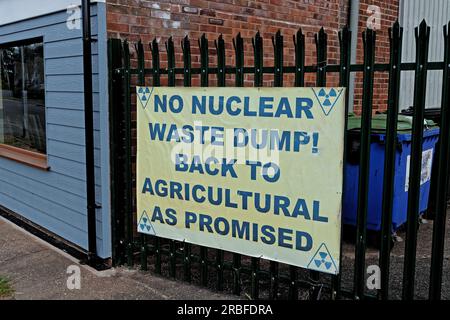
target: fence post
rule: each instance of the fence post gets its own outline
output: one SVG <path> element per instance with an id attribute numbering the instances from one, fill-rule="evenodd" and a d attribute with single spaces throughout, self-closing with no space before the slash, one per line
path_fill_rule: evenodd
<path id="1" fill-rule="evenodd" d="M 415 29 L 416 47 L 416 65 L 415 76 L 414 99 L 414 111 L 411 148 L 411 156 L 409 184 L 408 199 L 408 212 L 406 229 L 405 250 L 405 261 L 403 279 L 403 300 L 412 300 L 414 296 L 414 290 L 416 259 L 417 236 L 418 222 L 420 211 L 419 200 L 420 202 L 420 189 L 422 153 L 424 121 L 424 114 L 426 94 L 428 54 L 430 27 L 429 29 L 424 19 L 418 28 Z"/>
<path id="2" fill-rule="evenodd" d="M 136 46 L 136 50 L 138 59 L 138 86 L 145 86 L 145 63 L 144 50 L 143 45 L 141 40 L 139 40 Z M 140 254 L 141 254 L 140 258 L 141 262 L 141 270 L 148 271 L 147 260 L 147 236 L 142 233 L 139 235 L 141 244 Z"/>
<path id="3" fill-rule="evenodd" d="M 159 46 L 156 37 L 149 45 L 152 55 L 153 80 L 153 86 L 156 87 L 160 86 L 160 67 Z M 156 236 L 154 237 L 155 245 L 156 260 L 155 263 L 155 271 L 157 274 L 161 274 L 161 242 L 160 237 Z"/>
<path id="4" fill-rule="evenodd" d="M 436 213 L 433 228 L 433 236 L 430 279 L 429 300 L 441 300 L 442 274 L 443 262 L 445 243 L 445 234 L 447 202 L 449 168 L 448 164 L 450 160 L 450 106 L 450 38 L 449 34 L 450 28 L 450 21 L 443 29 L 445 45 L 444 54 L 443 84 L 442 91 L 441 114 L 441 121 L 439 143 L 438 176 L 436 200 Z"/>
<path id="5" fill-rule="evenodd" d="M 112 240 L 113 246 L 112 255 L 113 265 L 115 266 L 123 264 L 125 251 L 124 244 L 125 239 L 124 204 L 124 198 L 122 195 L 124 179 L 121 164 L 123 161 L 123 154 L 119 148 L 124 145 L 121 140 L 123 136 L 121 135 L 123 124 L 122 118 L 123 108 L 121 102 L 123 101 L 122 92 L 123 83 L 122 68 L 122 43 L 120 39 L 108 39 L 109 67 L 109 100 L 110 124 L 111 128 L 110 133 L 110 141 L 111 182 L 112 206 L 111 204 L 112 228 Z"/>
<path id="6" fill-rule="evenodd" d="M 134 234 L 132 210 L 132 199 L 133 195 L 132 191 L 133 183 L 133 179 L 131 170 L 132 156 L 132 150 L 131 142 L 132 138 L 131 127 L 131 94 L 130 90 L 131 84 L 129 43 L 125 40 L 123 46 L 124 68 L 124 80 L 123 84 L 124 98 L 124 111 L 125 133 L 125 166 L 124 170 L 125 178 L 125 212 L 126 238 L 126 243 L 127 263 L 130 267 L 134 265 Z"/>
<path id="7" fill-rule="evenodd" d="M 373 85 L 374 71 L 375 49 L 376 33 L 371 29 L 367 29 L 363 33 L 364 55 L 364 68 L 362 114 L 361 126 L 360 161 L 358 189 L 358 197 L 356 243 L 354 277 L 354 296 L 356 300 L 364 298 L 365 284 L 365 268 L 366 238 L 366 229 L 368 202 L 369 174 L 370 168 L 370 152 L 372 112 Z"/>
<path id="8" fill-rule="evenodd" d="M 384 300 L 388 300 L 389 288 L 389 277 L 391 244 L 393 199 L 394 193 L 395 161 L 396 153 L 397 131 L 399 104 L 399 94 L 401 69 L 402 39 L 403 27 L 401 29 L 397 20 L 391 29 L 389 28 L 390 51 L 389 88 L 388 96 L 386 140 L 385 149 L 384 172 L 381 229 L 381 242 L 379 262 L 381 271 L 381 288 L 379 291 L 379 297 Z"/>

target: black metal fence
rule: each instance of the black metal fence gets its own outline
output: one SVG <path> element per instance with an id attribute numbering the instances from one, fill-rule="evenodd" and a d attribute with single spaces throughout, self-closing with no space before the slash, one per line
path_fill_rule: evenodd
<path id="1" fill-rule="evenodd" d="M 402 295 L 403 299 L 413 299 L 415 292 L 414 284 L 416 265 L 417 229 L 419 221 L 419 204 L 427 72 L 431 70 L 443 70 L 441 124 L 438 158 L 433 170 L 438 170 L 436 177 L 437 193 L 429 195 L 436 201 L 436 210 L 434 219 L 429 298 L 440 299 L 441 294 L 447 202 L 447 184 L 449 155 L 450 101 L 450 24 L 442 29 L 445 43 L 444 62 L 428 62 L 430 29 L 424 21 L 415 29 L 416 45 L 416 62 L 401 62 L 403 29 L 396 22 L 389 31 L 390 45 L 390 62 L 385 64 L 375 64 L 376 32 L 370 29 L 363 32 L 364 64 L 350 64 L 350 46 L 351 32 L 346 28 L 339 32 L 340 54 L 339 64 L 327 64 L 327 34 L 323 29 L 315 36 L 317 60 L 316 65 L 305 65 L 305 37 L 300 29 L 294 37 L 295 65 L 284 66 L 283 60 L 285 41 L 279 31 L 272 39 L 274 51 L 274 66 L 264 66 L 263 42 L 259 32 L 252 40 L 254 51 L 254 66 L 244 66 L 244 40 L 239 34 L 233 39 L 235 66 L 227 65 L 224 39 L 220 35 L 215 42 L 218 65 L 210 66 L 209 43 L 204 35 L 199 40 L 200 68 L 191 67 L 191 44 L 187 36 L 182 42 L 183 68 L 176 67 L 175 48 L 172 37 L 166 42 L 167 66 L 161 66 L 159 43 L 155 40 L 148 45 L 151 52 L 151 67 L 147 66 L 143 42 L 136 43 L 137 68 L 131 67 L 129 42 L 116 39 L 109 39 L 110 94 L 113 231 L 113 260 L 115 265 L 126 264 L 131 267 L 138 262 L 144 271 L 150 267 L 158 274 L 167 274 L 174 279 L 181 273 L 183 280 L 219 290 L 231 290 L 235 295 L 245 294 L 252 299 L 286 297 L 290 299 L 346 298 L 357 299 L 371 298 L 389 299 L 391 232 L 393 203 L 400 78 L 402 71 L 415 71 L 412 145 Z M 176 75 L 182 75 L 184 86 L 191 86 L 193 75 L 199 76 L 201 85 L 206 87 L 211 83 L 210 75 L 214 75 L 218 86 L 226 86 L 226 75 L 234 75 L 236 87 L 244 86 L 244 75 L 253 74 L 254 86 L 263 86 L 263 75 L 273 75 L 274 86 L 283 86 L 284 74 L 294 74 L 294 86 L 304 86 L 307 73 L 316 73 L 316 86 L 327 86 L 327 74 L 334 73 L 339 77 L 339 86 L 348 87 L 351 73 L 363 73 L 362 119 L 357 219 L 352 289 L 343 289 L 341 276 L 330 276 L 256 258 L 251 258 L 218 250 L 135 233 L 134 194 L 134 165 L 135 149 L 133 145 L 135 130 L 132 119 L 134 85 L 160 86 L 162 77 L 167 77 L 168 86 L 176 86 Z M 389 83 L 383 190 L 381 244 L 379 251 L 379 263 L 381 270 L 381 287 L 375 295 L 366 290 L 365 274 L 367 242 L 367 216 L 368 210 L 371 127 L 375 73 L 389 73 Z"/>

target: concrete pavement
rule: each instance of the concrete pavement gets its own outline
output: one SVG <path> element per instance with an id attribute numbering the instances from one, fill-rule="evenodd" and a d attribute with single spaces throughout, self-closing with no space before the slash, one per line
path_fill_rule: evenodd
<path id="1" fill-rule="evenodd" d="M 162 300 L 172 299 L 189 300 L 232 299 L 232 296 L 220 294 L 195 286 L 142 272 L 125 268 L 117 268 L 105 271 L 99 272 L 89 267 L 79 264 L 77 260 L 39 239 L 0 217 L 0 276 L 5 277 L 9 280 L 15 292 L 12 299 L 30 300 L 47 299 L 60 299 L 64 300 L 93 299 Z M 80 289 L 69 290 L 67 286 L 68 277 L 74 273 L 67 274 L 68 266 L 76 266 L 80 268 Z"/>
<path id="2" fill-rule="evenodd" d="M 5 277 L 9 279 L 15 291 L 13 299 L 157 299 L 236 299 L 233 295 L 214 293 L 212 285 L 210 290 L 152 274 L 126 268 L 117 268 L 101 272 L 96 271 L 89 267 L 80 265 L 76 259 L 17 227 L 10 222 L 0 218 L 0 277 Z M 427 299 L 428 295 L 432 232 L 433 224 L 431 220 L 419 227 L 416 267 L 416 299 Z M 401 299 L 402 281 L 404 254 L 404 242 L 398 242 L 394 247 L 391 254 L 390 281 L 390 299 Z M 344 243 L 343 248 L 342 275 L 343 288 L 351 289 L 353 280 L 354 250 L 354 244 Z M 444 256 L 444 266 L 442 292 L 442 299 L 450 299 L 450 236 L 447 236 Z M 81 289 L 69 290 L 67 286 L 68 277 L 67 270 L 68 266 L 79 266 L 81 273 Z M 366 266 L 378 264 L 378 250 L 369 247 L 366 253 Z M 249 284 L 248 281 L 242 284 L 243 292 L 249 292 Z M 450 233 L 450 211 L 447 222 L 447 235 Z M 302 270 L 302 277 L 309 274 L 306 270 Z M 404 232 L 400 232 L 398 236 L 405 237 Z M 227 290 L 229 285 L 225 284 Z"/>

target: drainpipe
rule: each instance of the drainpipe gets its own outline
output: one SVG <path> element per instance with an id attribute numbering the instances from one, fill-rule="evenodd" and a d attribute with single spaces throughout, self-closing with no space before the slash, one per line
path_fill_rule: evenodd
<path id="1" fill-rule="evenodd" d="M 98 261 L 96 240 L 96 210 L 97 208 L 95 196 L 95 178 L 94 155 L 94 135 L 93 112 L 93 100 L 92 77 L 92 51 L 91 47 L 92 39 L 91 34 L 90 11 L 90 0 L 82 0 L 81 6 L 82 12 L 83 54 L 84 95 L 85 136 L 86 186 L 88 241 L 88 252 L 87 261 L 89 265 L 94 266 Z"/>
<path id="2" fill-rule="evenodd" d="M 348 18 L 349 24 L 349 28 L 352 33 L 351 40 L 351 64 L 356 64 L 357 45 L 359 34 L 358 26 L 359 24 L 359 16 L 360 0 L 349 0 Z M 355 77 L 355 73 L 350 73 L 349 92 L 349 111 L 353 111 L 354 107 L 354 97 Z"/>

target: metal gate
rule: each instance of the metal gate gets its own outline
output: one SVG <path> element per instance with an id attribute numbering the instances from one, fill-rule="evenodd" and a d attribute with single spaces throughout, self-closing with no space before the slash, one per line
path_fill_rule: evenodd
<path id="1" fill-rule="evenodd" d="M 227 65 L 224 40 L 221 35 L 214 41 L 217 57 L 217 65 L 211 67 L 209 43 L 204 35 L 198 41 L 201 59 L 199 68 L 191 67 L 191 43 L 186 36 L 181 44 L 184 67 L 176 67 L 175 45 L 171 37 L 166 43 L 167 66 L 161 66 L 159 45 L 156 39 L 149 44 L 151 55 L 151 66 L 146 65 L 144 45 L 140 40 L 135 46 L 136 57 L 130 57 L 130 43 L 117 39 L 109 39 L 111 154 L 113 260 L 115 265 L 125 264 L 131 267 L 138 263 L 143 271 L 150 268 L 155 272 L 219 290 L 225 290 L 254 299 L 268 298 L 311 299 L 389 299 L 391 233 L 397 128 L 401 72 L 413 71 L 415 75 L 413 104 L 414 110 L 408 204 L 408 220 L 406 226 L 406 241 L 403 266 L 402 299 L 415 298 L 415 285 L 417 234 L 419 219 L 419 198 L 427 75 L 430 70 L 443 70 L 440 148 L 434 170 L 438 170 L 436 181 L 438 191 L 433 196 L 437 206 L 433 225 L 429 288 L 429 299 L 440 299 L 441 293 L 447 202 L 446 198 L 449 156 L 450 52 L 449 25 L 444 27 L 444 62 L 428 62 L 430 29 L 424 21 L 416 29 L 416 62 L 402 62 L 402 30 L 397 21 L 390 30 L 390 62 L 386 64 L 375 64 L 376 32 L 370 29 L 363 32 L 364 64 L 350 65 L 350 46 L 351 32 L 346 28 L 339 32 L 340 54 L 339 64 L 327 64 L 327 48 L 328 36 L 323 28 L 315 36 L 317 64 L 305 66 L 305 36 L 300 29 L 292 40 L 295 50 L 295 65 L 286 66 L 283 62 L 284 48 L 287 43 L 279 31 L 272 38 L 275 59 L 273 66 L 264 66 L 263 41 L 258 32 L 252 40 L 254 51 L 254 66 L 244 66 L 244 39 L 238 34 L 233 40 L 235 66 Z M 160 86 L 164 76 L 169 86 L 176 86 L 176 75 L 181 75 L 184 86 L 191 86 L 193 76 L 200 78 L 201 86 L 208 87 L 214 75 L 216 86 L 226 86 L 226 75 L 234 75 L 234 87 L 244 86 L 245 75 L 252 75 L 254 86 L 263 86 L 263 76 L 272 75 L 274 87 L 286 85 L 285 76 L 291 73 L 294 86 L 305 86 L 305 74 L 315 74 L 316 86 L 327 86 L 327 75 L 336 74 L 340 86 L 348 87 L 350 73 L 363 73 L 363 89 L 361 142 L 359 158 L 360 163 L 357 220 L 353 266 L 341 266 L 350 271 L 353 282 L 346 283 L 341 275 L 331 276 L 256 258 L 252 258 L 219 250 L 135 233 L 135 205 L 135 122 L 132 117 L 135 106 L 133 99 L 136 85 Z M 381 288 L 371 293 L 366 287 L 367 216 L 368 208 L 372 102 L 375 73 L 388 73 L 389 84 L 382 206 L 383 210 L 379 264 L 381 271 Z"/>

